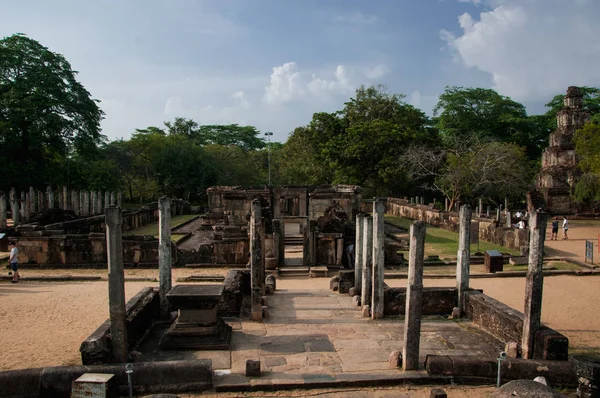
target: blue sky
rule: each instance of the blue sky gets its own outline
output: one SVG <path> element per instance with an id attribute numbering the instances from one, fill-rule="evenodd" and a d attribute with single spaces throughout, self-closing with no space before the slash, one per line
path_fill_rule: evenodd
<path id="1" fill-rule="evenodd" d="M 103 132 L 109 139 L 128 138 L 135 129 L 162 123 L 177 116 L 192 118 L 201 124 L 253 124 L 263 131 L 273 131 L 275 140 L 284 142 L 294 127 L 308 124 L 314 112 L 339 110 L 361 84 L 384 84 L 393 92 L 406 94 L 406 101 L 430 113 L 445 85 L 490 87 L 525 104 L 531 114 L 544 112 L 543 104 L 571 85 L 600 86 L 600 0 L 383 0 L 367 1 L 345 0 L 228 0 L 216 1 L 174 0 L 98 0 L 92 1 L 68 0 L 6 2 L 0 14 L 0 37 L 22 32 L 66 57 L 94 98 L 100 99 L 106 117 L 102 124 Z"/>

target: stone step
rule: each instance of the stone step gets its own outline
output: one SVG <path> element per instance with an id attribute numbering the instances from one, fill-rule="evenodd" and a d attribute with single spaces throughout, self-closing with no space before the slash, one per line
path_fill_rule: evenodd
<path id="1" fill-rule="evenodd" d="M 311 278 L 318 277 L 327 277 L 329 276 L 329 272 L 328 267 L 324 266 L 311 266 L 310 268 L 309 275 Z"/>

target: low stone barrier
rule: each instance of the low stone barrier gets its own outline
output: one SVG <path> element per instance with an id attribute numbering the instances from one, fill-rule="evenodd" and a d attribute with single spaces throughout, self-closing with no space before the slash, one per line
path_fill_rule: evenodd
<path id="1" fill-rule="evenodd" d="M 466 384 L 493 383 L 496 379 L 498 371 L 498 362 L 496 358 L 487 358 L 460 356 L 427 355 L 425 362 L 425 367 L 428 374 L 432 376 L 449 376 L 459 384 Z M 572 387 L 577 386 L 577 376 L 570 361 L 531 360 L 508 358 L 501 362 L 501 378 L 502 382 L 510 380 L 527 379 L 531 380 L 542 375 L 553 387 Z"/>
<path id="2" fill-rule="evenodd" d="M 128 336 L 128 344 L 130 348 L 135 347 L 144 335 L 153 325 L 156 319 L 160 318 L 160 305 L 159 301 L 158 288 L 147 287 L 143 289 L 128 301 L 126 305 L 127 330 Z M 113 362 L 110 335 L 110 320 L 107 320 L 81 344 L 80 349 L 83 365 L 93 365 L 104 364 Z"/>
<path id="3" fill-rule="evenodd" d="M 444 315 L 451 314 L 453 308 L 457 306 L 457 288 L 423 288 L 422 303 L 422 315 Z M 390 288 L 385 291 L 384 310 L 384 315 L 389 316 L 405 315 L 406 301 L 406 288 Z"/>
<path id="4" fill-rule="evenodd" d="M 520 353 L 524 318 L 524 314 L 511 308 L 479 291 L 473 290 L 465 293 L 465 304 L 463 310 L 468 318 L 475 324 L 501 341 L 505 343 L 516 342 Z M 545 326 L 541 326 L 543 327 L 536 333 L 534 351 L 534 359 L 555 360 L 565 361 L 568 360 L 568 339 L 563 335 L 556 331 Z"/>
<path id="5" fill-rule="evenodd" d="M 124 363 L 116 365 L 82 366 L 52 367 L 0 372 L 0 397 L 21 398 L 41 397 L 46 398 L 66 398 L 70 397 L 72 382 L 85 373 L 93 373 L 114 374 L 112 381 L 115 387 L 115 395 L 128 396 L 128 381 Z M 212 361 L 208 359 L 194 360 L 147 362 L 135 363 L 132 376 L 134 395 L 160 393 L 169 393 L 198 392 L 213 389 L 213 374 Z"/>
<path id="6" fill-rule="evenodd" d="M 437 210 L 427 206 L 410 204 L 407 200 L 395 198 L 388 198 L 386 205 L 386 214 L 388 214 L 413 220 L 418 220 L 426 222 L 429 225 L 454 232 L 458 232 L 459 226 L 459 217 L 457 213 Z M 503 226 L 498 226 L 496 221 L 490 219 L 473 217 L 473 221 L 479 223 L 478 234 L 480 240 L 486 241 L 512 249 L 519 250 L 529 245 L 529 235 L 527 229 L 508 228 Z"/>

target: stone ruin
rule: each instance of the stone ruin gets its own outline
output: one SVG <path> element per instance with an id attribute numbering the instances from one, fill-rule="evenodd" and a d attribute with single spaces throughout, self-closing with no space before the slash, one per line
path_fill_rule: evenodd
<path id="1" fill-rule="evenodd" d="M 542 167 L 537 179 L 536 190 L 528 195 L 528 206 L 531 210 L 541 208 L 553 214 L 572 214 L 578 210 L 578 206 L 573 203 L 571 199 L 577 180 L 582 175 L 578 167 L 578 160 L 576 156 L 573 140 L 574 133 L 585 125 L 590 119 L 590 114 L 583 110 L 583 92 L 579 87 L 570 86 L 564 99 L 564 107 L 557 115 L 557 130 L 550 134 L 549 145 L 544 151 L 542 157 Z"/>

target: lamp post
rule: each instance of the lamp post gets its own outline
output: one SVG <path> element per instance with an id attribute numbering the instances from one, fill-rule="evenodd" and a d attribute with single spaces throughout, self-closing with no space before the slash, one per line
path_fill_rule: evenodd
<path id="1" fill-rule="evenodd" d="M 267 142 L 268 156 L 268 186 L 271 186 L 271 179 L 270 160 L 270 137 L 274 134 L 271 132 L 267 132 L 263 134 L 267 137 L 268 144 Z"/>

